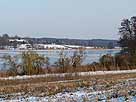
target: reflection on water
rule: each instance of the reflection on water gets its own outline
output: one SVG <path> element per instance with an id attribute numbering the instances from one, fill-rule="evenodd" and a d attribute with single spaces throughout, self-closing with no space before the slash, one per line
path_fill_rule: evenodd
<path id="1" fill-rule="evenodd" d="M 98 62 L 100 57 L 106 54 L 109 54 L 114 55 L 120 51 L 121 50 L 116 49 L 118 50 L 113 49 L 115 50 L 106 49 L 108 50 L 85 50 L 85 56 L 86 56 L 84 61 L 83 64 L 89 64 L 93 62 Z M 60 51 L 62 50 L 40 50 L 36 51 L 37 53 L 42 55 L 46 57 L 49 57 L 50 61 L 50 64 L 54 64 L 54 62 L 56 62 L 59 57 Z M 14 56 L 18 55 L 18 56 L 23 52 L 21 51 L 2 51 L 1 49 L 0 54 L 0 69 L 1 69 L 5 68 L 4 61 L 2 58 L 4 55 L 9 55 Z M 64 53 L 68 56 L 72 56 L 74 51 L 76 50 L 64 50 Z"/>

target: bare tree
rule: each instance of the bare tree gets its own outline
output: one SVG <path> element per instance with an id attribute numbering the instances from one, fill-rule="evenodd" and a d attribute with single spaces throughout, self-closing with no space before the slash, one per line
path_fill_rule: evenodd
<path id="1" fill-rule="evenodd" d="M 79 49 L 79 50 L 74 51 L 73 56 L 71 58 L 73 68 L 77 68 L 77 67 L 81 66 L 81 65 L 83 62 L 85 58 L 85 54 L 83 49 Z"/>
<path id="2" fill-rule="evenodd" d="M 71 59 L 68 57 L 67 56 L 64 52 L 63 50 L 62 50 L 59 55 L 59 58 L 57 62 L 55 62 L 55 65 L 61 69 L 61 72 L 64 72 L 62 73 L 66 72 L 67 72 L 67 71 L 70 66 Z"/>

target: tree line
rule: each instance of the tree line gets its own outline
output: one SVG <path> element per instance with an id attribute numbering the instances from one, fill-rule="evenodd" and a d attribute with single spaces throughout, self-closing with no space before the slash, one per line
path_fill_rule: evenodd
<path id="1" fill-rule="evenodd" d="M 10 44 L 9 39 L 24 39 L 30 43 L 31 45 L 36 44 L 51 44 L 53 43 L 63 45 L 73 45 L 86 46 L 101 47 L 105 48 L 109 48 L 111 49 L 115 47 L 115 46 L 119 46 L 117 42 L 117 40 L 108 40 L 104 39 L 106 40 L 102 39 L 104 40 L 100 39 L 91 39 L 93 40 L 89 39 L 91 40 L 76 39 L 67 39 L 51 38 L 38 38 L 24 37 L 20 37 L 16 35 L 17 36 L 10 36 L 7 34 L 2 34 L 4 35 L 0 36 L 0 47 L 3 48 L 5 46 L 14 46 L 12 47 L 16 48 L 18 43 L 17 42 L 13 42 L 11 43 Z"/>

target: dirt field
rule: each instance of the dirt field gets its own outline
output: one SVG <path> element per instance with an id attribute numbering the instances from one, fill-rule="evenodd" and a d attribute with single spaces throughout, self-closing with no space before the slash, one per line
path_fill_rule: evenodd
<path id="1" fill-rule="evenodd" d="M 0 94 L 3 95 L 17 93 L 27 94 L 28 95 L 41 96 L 41 92 L 42 94 L 42 96 L 52 95 L 56 93 L 64 91 L 66 89 L 68 89 L 70 91 L 75 89 L 79 87 L 85 87 L 96 86 L 100 85 L 105 87 L 101 87 L 101 90 L 109 90 L 113 86 L 121 82 L 131 79 L 135 79 L 136 77 L 136 73 L 132 73 L 126 74 L 126 73 L 124 74 L 110 74 L 102 75 L 82 76 L 76 75 L 78 76 L 72 76 L 58 77 L 59 76 L 46 77 L 30 78 L 26 79 L 6 80 L 0 80 Z"/>

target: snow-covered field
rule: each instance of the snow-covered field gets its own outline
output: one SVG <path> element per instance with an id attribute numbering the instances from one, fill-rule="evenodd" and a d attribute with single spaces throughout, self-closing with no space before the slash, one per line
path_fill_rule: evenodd
<path id="1" fill-rule="evenodd" d="M 72 91 L 68 90 L 67 89 L 62 92 L 55 94 L 56 95 L 44 96 L 38 97 L 36 96 L 18 93 L 19 94 L 4 95 L 0 95 L 0 101 L 3 102 L 136 102 L 136 90 L 134 89 L 136 85 L 136 80 L 135 78 L 131 78 L 124 81 L 118 83 L 108 90 L 103 90 L 97 91 L 104 86 L 97 85 L 94 87 L 95 86 L 85 87 L 80 87 Z"/>
<path id="2" fill-rule="evenodd" d="M 110 91 L 103 92 L 105 91 L 101 92 L 103 91 L 97 92 L 89 92 L 90 89 L 80 88 L 81 89 L 74 91 L 76 92 L 68 92 L 58 93 L 55 95 L 42 97 L 28 96 L 30 97 L 22 96 L 18 96 L 14 98 L 14 97 L 10 99 L 8 99 L 0 98 L 0 101 L 5 102 L 97 102 L 95 101 L 102 102 L 108 102 L 106 101 L 115 102 L 136 102 L 136 96 L 119 96 L 119 94 L 117 98 L 116 96 L 117 95 L 113 92 L 109 90 Z"/>
<path id="3" fill-rule="evenodd" d="M 0 102 L 97 102 L 136 102 L 136 78 L 135 76 L 136 70 L 123 70 L 121 71 L 104 71 L 88 72 L 68 73 L 58 74 L 54 74 L 36 75 L 27 76 L 29 75 L 22 76 L 6 77 L 7 78 L 2 77 L 0 78 L 1 82 L 6 82 L 9 80 L 15 82 L 19 80 L 20 81 L 24 81 L 25 79 L 29 79 L 31 80 L 36 78 L 53 77 L 57 76 L 62 77 L 69 75 L 76 76 L 74 75 L 86 76 L 91 75 L 89 76 L 106 75 L 111 75 L 111 77 L 113 76 L 120 75 L 124 77 L 126 75 L 133 74 L 133 76 L 116 81 L 113 84 L 111 80 L 116 80 L 116 78 L 112 79 L 113 78 L 108 79 L 110 80 L 110 83 L 105 84 L 105 81 L 107 80 L 99 79 L 102 80 L 97 83 L 94 82 L 96 81 L 89 81 L 95 83 L 89 84 L 89 87 L 85 86 L 79 86 L 72 89 L 71 89 L 64 87 L 64 89 L 56 93 L 48 95 L 45 94 L 46 92 L 47 91 L 42 89 L 46 87 L 45 86 L 44 83 L 41 88 L 42 91 L 33 91 L 38 93 L 32 94 L 31 91 L 18 91 L 18 93 L 2 94 L 0 94 Z M 81 79 L 75 79 L 77 80 L 63 80 L 57 81 L 57 83 L 61 83 L 70 82 L 74 83 L 74 81 L 77 81 L 76 82 Z M 39 83 L 27 83 L 30 84 L 30 88 L 36 85 L 39 87 Z M 50 86 L 53 83 L 56 87 L 56 82 L 55 83 L 54 81 L 49 83 Z M 10 83 L 11 87 L 15 87 L 17 88 L 15 84 Z M 8 85 L 4 86 L 1 86 L 1 88 L 5 87 L 3 88 L 10 87 Z M 121 77 L 116 77 L 119 78 Z M 60 85 L 62 84 L 57 84 Z"/>

